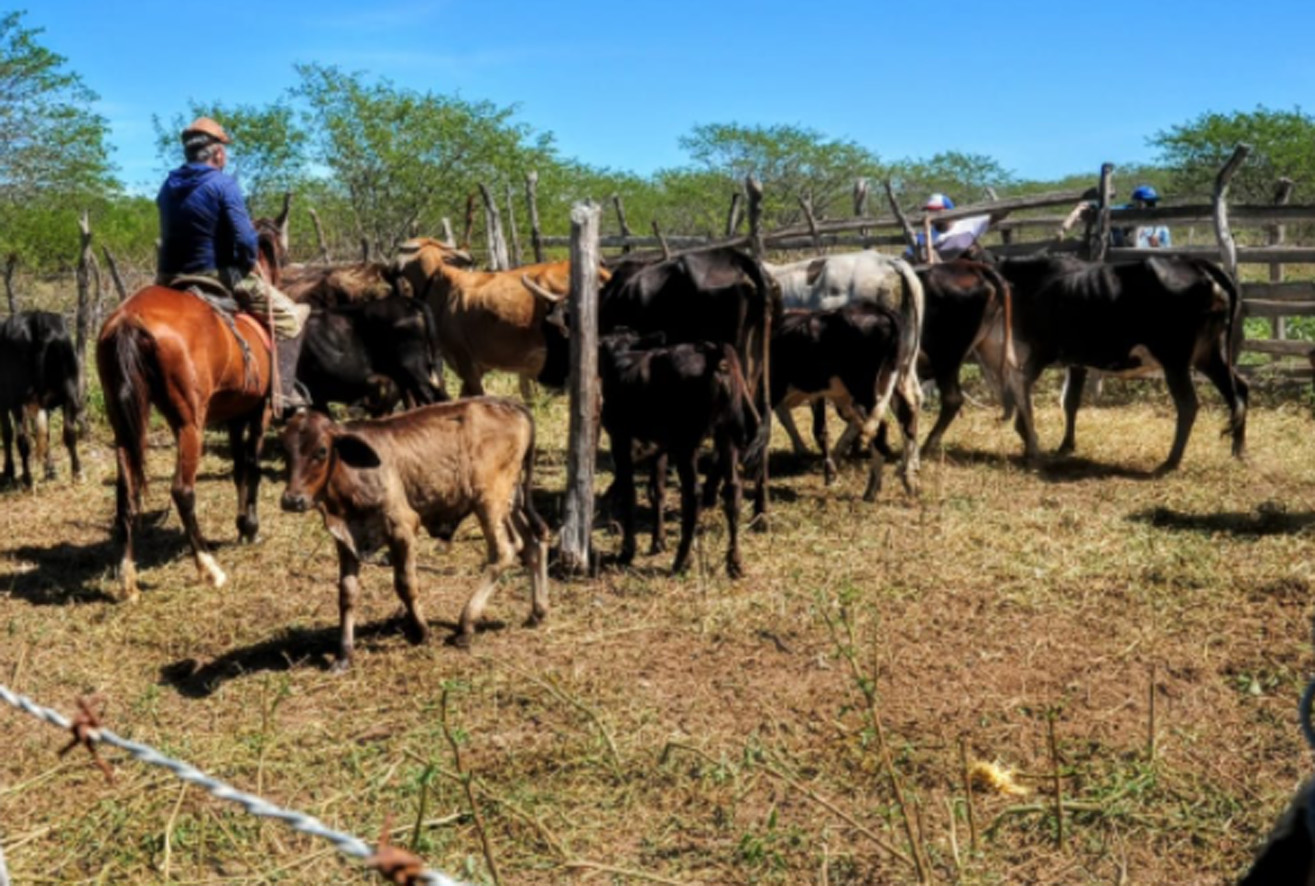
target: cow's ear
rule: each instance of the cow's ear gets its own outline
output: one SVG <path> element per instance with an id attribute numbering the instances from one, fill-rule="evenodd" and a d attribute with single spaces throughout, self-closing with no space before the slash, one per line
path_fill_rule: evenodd
<path id="1" fill-rule="evenodd" d="M 348 467 L 359 469 L 371 469 L 379 467 L 382 462 L 376 450 L 362 438 L 353 434 L 340 434 L 334 438 L 333 446 L 337 455 Z"/>
<path id="2" fill-rule="evenodd" d="M 812 260 L 806 270 L 806 283 L 811 286 L 815 284 L 820 277 L 827 261 L 823 258 Z"/>

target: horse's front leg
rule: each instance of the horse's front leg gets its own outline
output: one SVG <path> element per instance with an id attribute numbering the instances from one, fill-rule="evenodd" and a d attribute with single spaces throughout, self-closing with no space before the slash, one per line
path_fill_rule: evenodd
<path id="1" fill-rule="evenodd" d="M 195 512 L 195 483 L 202 452 L 203 440 L 203 423 L 183 425 L 178 432 L 178 460 L 171 490 L 173 499 L 191 545 L 198 570 L 204 580 L 216 587 L 223 587 L 227 577 L 208 550 L 200 531 Z"/>

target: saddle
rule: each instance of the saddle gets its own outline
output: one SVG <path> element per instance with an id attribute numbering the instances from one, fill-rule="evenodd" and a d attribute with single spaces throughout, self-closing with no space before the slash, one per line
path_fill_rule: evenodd
<path id="1" fill-rule="evenodd" d="M 272 337 L 262 318 L 246 310 L 230 288 L 221 279 L 203 274 L 181 274 L 157 279 L 158 284 L 195 297 L 207 304 L 219 317 L 238 343 L 243 357 L 245 387 L 254 388 L 258 386 L 251 350 L 246 338 L 238 332 L 237 323 L 241 323 L 254 333 L 272 356 L 274 349 Z"/>

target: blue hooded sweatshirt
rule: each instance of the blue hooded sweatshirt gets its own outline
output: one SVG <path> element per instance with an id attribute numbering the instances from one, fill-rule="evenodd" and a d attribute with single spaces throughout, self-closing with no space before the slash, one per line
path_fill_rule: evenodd
<path id="1" fill-rule="evenodd" d="M 255 265 L 257 254 L 257 235 L 249 217 L 240 188 L 235 179 L 204 163 L 189 163 L 172 171 L 157 196 L 161 235 L 158 272 L 163 275 L 221 271 L 230 267 L 243 277 Z"/>

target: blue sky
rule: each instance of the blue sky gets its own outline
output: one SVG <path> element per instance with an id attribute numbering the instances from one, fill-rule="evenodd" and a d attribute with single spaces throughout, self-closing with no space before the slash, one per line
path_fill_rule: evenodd
<path id="1" fill-rule="evenodd" d="M 569 2 L 549 3 L 449 0 L 340 0 L 204 3 L 30 0 L 26 21 L 101 97 L 100 110 L 110 121 L 120 175 L 130 186 L 145 187 L 159 176 L 150 116 L 168 121 L 192 99 L 230 104 L 271 102 L 296 80 L 293 64 L 312 61 L 385 76 L 399 85 L 519 106 L 519 120 L 554 133 L 562 153 L 593 164 L 644 172 L 686 162 L 677 138 L 698 123 L 798 124 L 857 141 L 887 159 L 926 156 L 949 149 L 989 154 L 1023 177 L 1040 178 L 1096 169 L 1102 161 L 1133 162 L 1152 159 L 1146 136 L 1211 109 L 1291 108 L 1315 96 L 1315 55 L 1301 45 L 1315 29 L 1315 3 L 1284 0 L 1250 4 L 1217 0 L 1085 3 L 987 0 L 930 4 L 870 2 Z"/>

